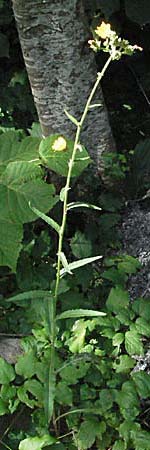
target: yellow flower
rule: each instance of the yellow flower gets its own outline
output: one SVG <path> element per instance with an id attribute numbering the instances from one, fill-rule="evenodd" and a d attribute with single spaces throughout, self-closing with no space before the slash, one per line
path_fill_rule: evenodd
<path id="1" fill-rule="evenodd" d="M 55 151 L 62 151 L 66 150 L 67 144 L 66 140 L 61 136 L 57 138 L 54 142 L 52 146 L 52 149 Z"/>
<path id="2" fill-rule="evenodd" d="M 109 23 L 107 24 L 104 22 L 102 22 L 100 26 L 98 26 L 96 30 L 95 31 L 95 32 L 100 38 L 105 39 L 108 37 L 109 37 L 111 29 L 111 27 Z"/>

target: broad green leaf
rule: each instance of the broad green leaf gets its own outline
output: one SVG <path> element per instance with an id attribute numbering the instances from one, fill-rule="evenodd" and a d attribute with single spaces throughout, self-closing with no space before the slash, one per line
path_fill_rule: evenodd
<path id="1" fill-rule="evenodd" d="M 39 406 L 43 406 L 44 394 L 43 386 L 42 385 L 38 380 L 34 379 L 30 379 L 30 380 L 25 381 L 24 385 L 25 389 L 29 392 L 38 400 L 38 404 Z"/>
<path id="2" fill-rule="evenodd" d="M 144 298 L 140 298 L 136 300 L 135 301 L 132 306 L 133 312 L 134 310 L 136 314 L 141 316 L 142 317 L 147 320 L 150 316 L 150 298 L 142 299 Z"/>
<path id="3" fill-rule="evenodd" d="M 29 291 L 18 294 L 14 296 L 10 297 L 6 300 L 7 302 L 18 303 L 23 301 L 28 300 L 45 299 L 43 298 L 48 297 L 52 294 L 51 293 L 50 291 L 40 290 L 32 290 L 34 291 Z"/>
<path id="4" fill-rule="evenodd" d="M 75 117 L 73 117 L 70 113 L 69 114 L 67 110 L 64 110 L 65 113 L 69 120 L 77 127 L 79 126 L 79 123 Z"/>
<path id="5" fill-rule="evenodd" d="M 9 131 L 0 135 L 0 174 L 5 169 L 8 164 L 8 163 L 16 161 L 34 161 L 34 163 L 39 163 L 38 146 L 39 148 L 40 139 L 27 137 L 20 142 L 18 133 L 15 131 Z"/>
<path id="6" fill-rule="evenodd" d="M 32 409 L 36 406 L 37 406 L 37 403 L 35 399 L 33 399 L 29 398 L 28 392 L 27 391 L 24 385 L 22 385 L 18 387 L 17 391 L 17 395 L 20 402 L 24 404 L 28 407 Z"/>
<path id="7" fill-rule="evenodd" d="M 139 333 L 135 331 L 127 331 L 125 334 L 125 348 L 129 355 L 142 355 L 144 354 L 144 350 L 143 345 L 141 341 L 141 337 Z"/>
<path id="8" fill-rule="evenodd" d="M 86 258 L 76 261 L 73 262 L 68 264 L 68 269 L 71 271 L 75 269 L 91 263 L 97 260 L 102 258 L 102 256 L 94 256 L 96 257 L 92 257 Z M 61 268 L 60 275 L 63 276 L 66 272 L 64 268 L 62 270 Z"/>
<path id="9" fill-rule="evenodd" d="M 140 397 L 144 399 L 150 397 L 150 375 L 143 371 L 138 371 L 140 372 L 133 372 L 131 375 L 133 380 L 134 380 L 137 391 Z"/>
<path id="10" fill-rule="evenodd" d="M 123 443 L 123 441 L 119 439 L 120 440 L 115 441 L 114 446 L 113 444 L 112 450 L 126 450 L 126 445 L 124 441 Z"/>
<path id="11" fill-rule="evenodd" d="M 145 336 L 150 337 L 150 330 L 149 317 L 147 317 L 148 321 L 147 321 L 143 318 L 141 317 L 137 319 L 135 323 L 138 334 L 139 333 Z"/>
<path id="12" fill-rule="evenodd" d="M 69 347 L 69 350 L 73 353 L 78 353 L 82 352 L 85 342 L 86 331 L 87 325 L 85 321 L 81 319 L 81 320 L 76 321 L 74 325 L 72 330 L 73 332 L 73 336 L 66 341 L 68 342 L 66 342 Z"/>
<path id="13" fill-rule="evenodd" d="M 8 407 L 5 401 L 0 398 L 0 416 L 2 416 L 8 413 Z"/>
<path id="14" fill-rule="evenodd" d="M 19 357 L 18 361 L 15 366 L 16 373 L 21 376 L 25 378 L 31 378 L 36 372 L 36 366 L 37 360 L 36 358 L 33 350 L 29 350 L 28 353 L 26 353 Z"/>
<path id="15" fill-rule="evenodd" d="M 128 308 L 129 304 L 129 296 L 128 292 L 124 290 L 117 286 L 117 287 L 111 289 L 110 293 L 106 302 L 106 305 L 109 311 L 110 310 L 112 312 L 117 313 L 121 310 L 125 308 Z"/>
<path id="16" fill-rule="evenodd" d="M 38 137 L 42 138 L 42 133 L 41 126 L 39 122 L 33 122 L 31 128 L 32 129 L 28 129 L 29 132 L 32 137 Z"/>
<path id="17" fill-rule="evenodd" d="M 94 317 L 105 316 L 106 314 L 106 313 L 98 311 L 92 310 L 79 309 L 75 309 L 73 310 L 69 310 L 65 311 L 59 315 L 57 317 L 56 315 L 56 320 L 59 320 L 71 318 L 89 317 Z"/>
<path id="18" fill-rule="evenodd" d="M 92 253 L 92 245 L 91 240 L 90 240 L 79 230 L 77 230 L 75 234 L 72 238 L 70 244 L 73 255 L 78 258 L 84 258 L 89 257 Z"/>
<path id="19" fill-rule="evenodd" d="M 0 187 L 0 195 L 1 199 L 0 212 L 1 218 L 7 220 L 12 220 L 15 222 L 24 223 L 29 222 L 36 219 L 36 217 L 29 206 L 29 201 L 35 208 L 40 204 L 43 211 L 50 209 L 55 205 L 58 199 L 54 197 L 55 189 L 53 185 L 49 185 L 43 182 L 41 178 L 42 174 L 40 167 L 34 165 L 34 163 L 26 162 L 12 162 L 14 163 L 9 163 L 6 169 L 3 173 L 2 180 Z"/>
<path id="20" fill-rule="evenodd" d="M 119 346 L 123 343 L 124 339 L 124 333 L 116 333 L 113 337 L 113 338 L 112 342 L 113 346 Z"/>
<path id="21" fill-rule="evenodd" d="M 61 366 L 59 371 L 60 377 L 64 380 L 65 380 L 68 385 L 72 384 L 76 384 L 80 378 L 83 378 L 87 373 L 89 369 L 90 363 L 83 360 L 78 360 L 68 364 L 66 364 L 66 366 L 61 368 Z"/>
<path id="22" fill-rule="evenodd" d="M 76 441 L 79 449 L 85 450 L 91 448 L 95 441 L 96 437 L 100 438 L 101 440 L 103 434 L 106 430 L 106 425 L 104 421 L 100 421 L 97 419 L 91 416 L 91 418 L 84 421 L 81 425 L 78 433 L 76 437 Z"/>
<path id="23" fill-rule="evenodd" d="M 14 273 L 16 270 L 17 261 L 22 247 L 23 229 L 21 224 L 19 223 L 14 223 L 9 217 L 8 221 L 7 219 L 2 219 L 1 217 L 0 222 L 0 266 L 9 266 Z"/>
<path id="24" fill-rule="evenodd" d="M 9 399 L 13 399 L 16 395 L 16 388 L 13 384 L 12 386 L 8 384 L 9 385 L 3 384 L 5 385 L 2 385 L 0 393 L 0 396 L 5 402 L 11 400 Z"/>
<path id="25" fill-rule="evenodd" d="M 101 211 L 103 209 L 99 207 L 92 204 L 81 202 L 71 202 L 73 203 L 69 203 L 67 207 L 67 210 L 70 210 L 78 208 L 83 207 L 91 209 L 93 209 Z"/>
<path id="26" fill-rule="evenodd" d="M 120 408 L 120 411 L 124 418 L 128 420 L 132 420 L 137 416 L 139 415 L 139 401 L 135 387 L 134 383 L 131 381 L 125 381 L 127 382 L 123 383 L 121 391 L 117 391 L 116 394 L 116 398 L 115 400 L 118 404 Z"/>
<path id="27" fill-rule="evenodd" d="M 113 404 L 113 399 L 112 394 L 110 389 L 101 389 L 99 396 L 99 405 L 101 405 L 102 411 L 103 412 L 107 411 L 107 410 L 111 409 L 111 408 Z"/>
<path id="28" fill-rule="evenodd" d="M 8 385 L 9 383 L 15 379 L 15 372 L 13 367 L 6 361 L 1 357 L 0 358 L 0 384 Z"/>
<path id="29" fill-rule="evenodd" d="M 139 269 L 141 266 L 141 264 L 138 259 L 135 258 L 129 255 L 124 255 L 122 261 L 118 263 L 118 269 L 122 271 L 123 271 L 128 274 L 132 274 L 136 273 L 137 269 Z"/>
<path id="30" fill-rule="evenodd" d="M 136 362 L 130 356 L 126 355 L 120 355 L 113 364 L 113 369 L 117 372 L 115 373 L 120 373 L 122 372 L 126 373 L 130 372 L 133 367 L 135 366 Z"/>
<path id="31" fill-rule="evenodd" d="M 39 154 L 42 161 L 44 165 L 48 166 L 50 169 L 59 174 L 66 177 L 68 173 L 68 163 L 71 158 L 74 144 L 72 140 L 66 139 L 67 146 L 65 150 L 59 151 L 54 150 L 53 147 L 55 142 L 60 136 L 58 133 L 42 140 L 40 144 L 39 150 Z M 72 172 L 72 176 L 79 176 L 82 172 L 89 164 L 91 160 L 85 148 L 82 146 L 82 151 L 78 149 L 77 150 L 76 156 Z"/>
<path id="32" fill-rule="evenodd" d="M 72 390 L 67 384 L 65 381 L 61 381 L 57 384 L 56 389 L 56 401 L 60 404 L 67 405 L 71 406 L 72 404 L 72 397 L 73 395 Z"/>
<path id="33" fill-rule="evenodd" d="M 55 229 L 55 232 L 56 230 L 59 235 L 60 229 L 60 228 L 59 224 L 55 222 L 52 218 L 46 215 L 37 209 L 38 208 L 33 207 L 31 203 L 29 203 L 29 205 L 32 211 L 39 217 L 43 220 L 54 229 Z"/>
<path id="34" fill-rule="evenodd" d="M 57 440 L 53 437 L 47 434 L 48 435 L 44 435 L 41 437 L 35 436 L 37 437 L 30 437 L 25 439 L 20 442 L 19 446 L 19 450 L 40 450 L 45 447 L 49 446 L 55 443 L 56 441 Z"/>
<path id="35" fill-rule="evenodd" d="M 131 429 L 131 437 L 133 441 L 134 445 L 136 449 L 137 450 L 150 450 L 150 432 L 144 431 L 145 430 L 133 431 Z"/>
<path id="36" fill-rule="evenodd" d="M 119 433 L 120 435 L 127 444 L 130 441 L 131 437 L 131 431 L 137 432 L 136 431 L 140 430 L 140 424 L 132 421 L 133 420 L 125 420 L 119 427 Z"/>

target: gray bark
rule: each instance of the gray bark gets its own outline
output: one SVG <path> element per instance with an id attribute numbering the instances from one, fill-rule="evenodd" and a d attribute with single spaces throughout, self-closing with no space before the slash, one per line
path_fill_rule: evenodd
<path id="1" fill-rule="evenodd" d="M 17 360 L 17 357 L 22 354 L 21 343 L 21 339 L 19 338 L 9 338 L 5 337 L 7 338 L 1 338 L 0 341 L 0 356 L 4 358 L 7 362 L 11 364 L 15 364 Z"/>
<path id="2" fill-rule="evenodd" d="M 96 67 L 94 55 L 87 43 L 89 38 L 88 28 L 85 23 L 85 15 L 82 0 L 12 0 L 15 18 L 17 23 L 20 41 L 34 99 L 42 129 L 43 135 L 46 136 L 56 132 L 73 138 L 75 131 L 75 127 L 66 117 L 64 113 L 64 108 L 78 119 L 81 117 L 87 97 L 96 78 Z M 114 143 L 108 119 L 107 111 L 101 88 L 94 99 L 102 104 L 101 108 L 92 109 L 88 116 L 82 136 L 82 141 L 97 164 L 98 169 L 101 165 L 101 153 L 108 151 L 112 151 L 114 147 Z"/>

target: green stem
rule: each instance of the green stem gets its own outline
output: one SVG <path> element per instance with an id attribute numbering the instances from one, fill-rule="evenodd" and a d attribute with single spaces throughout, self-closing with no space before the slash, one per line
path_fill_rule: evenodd
<path id="1" fill-rule="evenodd" d="M 106 62 L 101 72 L 99 73 L 98 74 L 97 79 L 89 96 L 87 101 L 80 121 L 77 127 L 72 156 L 69 162 L 69 168 L 66 183 L 64 190 L 65 194 L 64 197 L 63 210 L 63 214 L 62 223 L 59 236 L 58 252 L 57 269 L 56 281 L 55 292 L 54 296 L 55 298 L 55 307 L 57 301 L 59 284 L 60 278 L 61 260 L 61 256 L 60 255 L 62 250 L 63 240 L 64 235 L 67 216 L 67 212 L 68 194 L 70 186 L 71 175 L 78 146 L 81 132 L 83 124 L 87 116 L 90 105 L 98 86 L 106 71 L 112 59 L 112 58 L 111 54 L 110 56 Z"/>
<path id="2" fill-rule="evenodd" d="M 52 379 L 56 380 L 55 365 L 55 349 L 56 327 L 56 320 L 55 322 L 56 314 L 56 308 L 60 278 L 61 262 L 61 255 L 67 216 L 68 194 L 70 187 L 71 176 L 74 163 L 80 139 L 80 136 L 83 124 L 86 118 L 92 100 L 99 84 L 112 59 L 111 55 L 106 62 L 101 72 L 98 74 L 97 79 L 86 103 L 85 108 L 80 121 L 78 124 L 75 138 L 73 150 L 71 158 L 69 162 L 69 166 L 67 178 L 66 183 L 64 190 L 65 194 L 64 193 L 63 211 L 62 222 L 59 234 L 58 252 L 57 267 L 56 280 L 54 296 L 50 307 L 51 311 L 49 311 L 50 315 L 51 329 L 51 353 L 49 371 L 49 393 L 51 388 Z M 53 409 L 53 423 L 57 424 L 54 415 L 55 417 L 55 412 Z M 54 403 L 54 396 L 53 401 Z"/>

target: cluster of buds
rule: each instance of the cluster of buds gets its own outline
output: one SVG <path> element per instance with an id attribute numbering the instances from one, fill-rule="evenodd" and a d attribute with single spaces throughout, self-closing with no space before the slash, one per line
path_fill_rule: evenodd
<path id="1" fill-rule="evenodd" d="M 143 51 L 141 50 L 144 50 L 140 47 L 136 45 L 131 45 L 128 40 L 118 37 L 117 33 L 111 29 L 111 25 L 108 23 L 102 22 L 100 26 L 97 27 L 93 34 L 94 34 L 94 39 L 88 41 L 90 48 L 96 52 L 101 50 L 110 54 L 112 58 L 112 60 L 116 60 L 115 59 L 119 60 L 123 54 L 126 55 L 132 55 L 135 50 Z"/>

